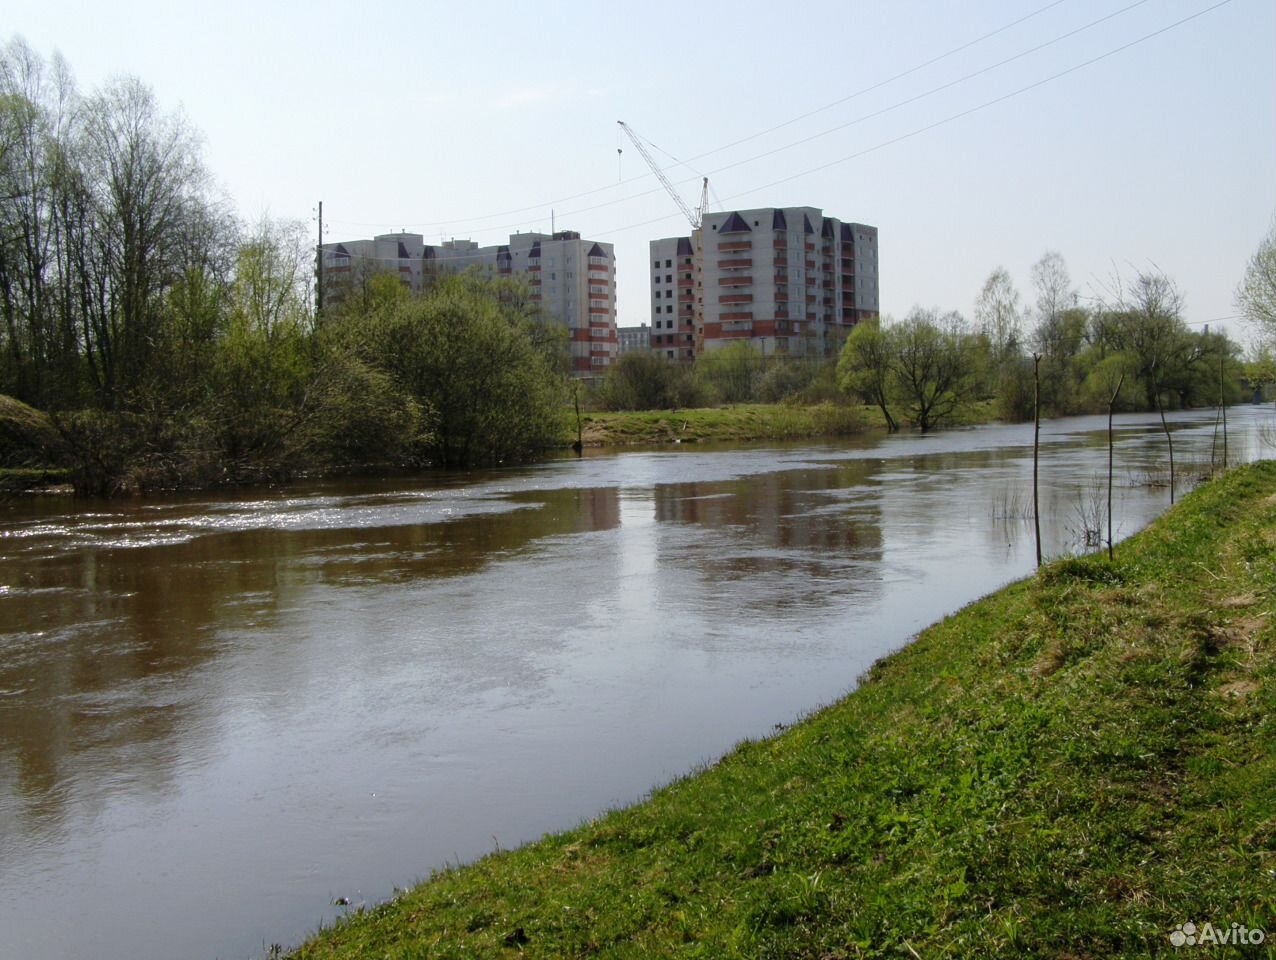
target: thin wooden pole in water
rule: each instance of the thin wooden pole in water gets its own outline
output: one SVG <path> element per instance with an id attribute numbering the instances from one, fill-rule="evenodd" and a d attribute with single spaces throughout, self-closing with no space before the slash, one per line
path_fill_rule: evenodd
<path id="1" fill-rule="evenodd" d="M 1223 469 L 1225 472 L 1228 467 L 1228 442 L 1227 419 L 1224 391 L 1224 372 L 1225 358 L 1220 358 L 1220 405 L 1222 413 L 1223 437 Z"/>
<path id="2" fill-rule="evenodd" d="M 1042 555 L 1039 502 L 1039 443 L 1040 421 L 1040 398 L 1039 367 L 1041 355 L 1033 354 L 1034 368 L 1034 434 L 1033 457 L 1033 509 L 1036 551 L 1036 564 L 1039 569 L 1042 563 Z"/>
<path id="3" fill-rule="evenodd" d="M 1211 448 L 1211 476 L 1214 474 L 1217 462 L 1217 450 L 1219 433 L 1219 429 L 1222 413 L 1222 400 L 1220 395 L 1220 401 L 1216 410 L 1216 417 Z"/>
<path id="4" fill-rule="evenodd" d="M 1122 373 L 1110 400 L 1108 410 L 1108 460 L 1107 483 L 1107 541 L 1108 557 L 1111 562 L 1113 558 L 1112 490 L 1113 482 L 1113 417 L 1115 405 L 1124 381 L 1125 374 Z"/>
<path id="5" fill-rule="evenodd" d="M 1154 391 L 1157 408 L 1163 429 L 1167 440 L 1169 461 L 1169 472 L 1170 500 L 1172 506 L 1175 502 L 1175 476 L 1174 457 L 1172 437 L 1165 417 L 1162 403 L 1159 379 L 1154 382 Z"/>

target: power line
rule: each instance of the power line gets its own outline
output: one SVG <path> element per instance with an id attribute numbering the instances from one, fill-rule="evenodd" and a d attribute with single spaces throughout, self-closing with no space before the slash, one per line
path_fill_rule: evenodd
<path id="1" fill-rule="evenodd" d="M 1007 101 L 1110 58 L 1195 20 L 1232 2 L 1232 0 L 1219 0 L 1213 4 L 1100 54 L 1009 92 L 866 148 L 782 178 L 729 195 L 724 200 L 735 200 L 843 164 L 905 141 Z M 679 218 L 677 211 L 606 230 L 590 232 L 603 237 Z M 568 213 L 574 215 L 609 206 L 614 202 L 608 202 Z M 657 188 L 623 198 L 620 202 L 663 191 Z M 1140 3 L 1135 3 L 1102 19 L 1108 19 Z M 730 168 L 724 167 L 710 172 L 715 173 Z M 746 161 L 741 161 L 730 166 L 737 166 Z"/>
<path id="2" fill-rule="evenodd" d="M 888 85 L 944 60 L 1017 26 L 1067 1 L 1053 0 L 1043 6 L 984 34 L 898 73 L 764 130 L 701 153 L 684 162 L 656 147 L 676 162 L 685 165 L 762 137 Z M 481 215 L 462 220 L 413 221 L 425 227 L 449 226 L 467 224 L 540 210 L 553 205 L 598 194 L 622 185 L 648 179 L 652 174 L 641 174 L 621 181 L 541 203 L 486 215 Z M 387 226 L 389 222 L 344 221 L 359 226 Z M 615 201 L 616 203 L 662 191 L 658 188 Z M 400 219 L 392 223 L 405 222 Z"/>
<path id="3" fill-rule="evenodd" d="M 787 177 L 725 197 L 729 200 L 755 193 L 846 162 L 914 137 L 1006 101 L 1100 62 L 1203 16 L 1232 2 L 1232 0 L 1220 0 L 1214 4 L 1149 33 L 1082 62 L 1010 92 L 863 150 L 828 162 Z"/>
<path id="4" fill-rule="evenodd" d="M 1119 9 L 1066 32 L 995 63 L 966 74 L 960 77 L 859 117 L 825 130 L 758 154 L 707 171 L 711 177 L 805 144 L 866 121 L 880 117 L 886 114 L 910 105 L 971 80 L 1031 55 L 1095 27 L 1150 1 L 1148 0 L 1136 0 Z M 861 156 L 887 145 L 895 143 L 955 119 L 1014 96 L 1041 84 L 1093 63 L 1145 40 L 1174 27 L 1194 17 L 1190 17 L 1169 26 L 1107 53 L 1054 76 L 1006 95 L 998 99 L 994 100 L 921 129 L 886 142 L 861 152 L 804 172 L 761 187 L 735 194 L 725 199 L 730 199 L 785 182 L 838 163 Z M 653 188 L 573 210 L 566 211 L 563 216 L 568 217 L 577 216 L 612 206 L 663 192 L 662 188 L 658 186 Z M 525 225 L 512 223 L 499 226 L 486 227 L 482 230 L 502 231 L 515 228 Z M 690 160 L 696 160 L 720 151 L 727 148 L 723 147 L 694 156 Z M 662 216 L 658 218 L 634 226 L 641 226 L 673 218 L 669 216 Z M 833 105 L 844 102 L 860 94 L 856 93 L 837 101 Z M 889 82 L 889 79 L 860 92 L 877 88 Z M 820 108 L 802 116 L 809 116 L 828 108 Z M 741 143 L 765 134 L 759 134 L 736 142 Z M 920 68 L 919 67 L 895 76 L 904 76 Z M 683 185 L 694 181 L 690 179 L 677 182 Z M 576 196 L 582 196 L 601 191 L 595 190 Z M 466 221 L 445 221 L 450 224 L 462 223 Z M 963 49 L 978 41 L 972 41 L 959 49 Z M 776 126 L 772 130 L 781 128 L 790 122 Z M 628 183 L 644 177 L 623 181 L 623 183 Z M 938 61 L 941 57 L 933 59 Z M 540 209 L 538 208 L 524 208 L 528 209 Z M 694 179 L 699 179 L 700 174 Z M 989 34 L 984 37 L 993 35 Z"/>

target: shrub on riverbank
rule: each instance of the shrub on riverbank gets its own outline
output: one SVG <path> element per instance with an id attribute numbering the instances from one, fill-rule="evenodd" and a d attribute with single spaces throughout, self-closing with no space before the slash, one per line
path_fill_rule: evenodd
<path id="1" fill-rule="evenodd" d="M 1276 464 L 1263 462 L 1207 483 L 1141 534 L 1119 546 L 1115 563 L 1097 556 L 1062 560 L 932 626 L 907 648 L 875 665 L 857 692 L 769 741 L 744 743 L 714 767 L 656 791 L 648 801 L 523 848 L 439 874 L 423 886 L 317 934 L 295 957 L 416 956 L 953 956 L 1140 957 L 1169 950 L 1170 934 L 1186 922 L 1273 930 L 1276 919 L 1276 662 L 1267 602 L 1276 590 Z"/>

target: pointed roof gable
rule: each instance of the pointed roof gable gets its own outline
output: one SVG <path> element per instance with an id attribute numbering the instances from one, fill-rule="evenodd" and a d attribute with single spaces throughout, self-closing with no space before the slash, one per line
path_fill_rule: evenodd
<path id="1" fill-rule="evenodd" d="M 850 224 L 846 223 L 841 223 L 841 241 L 845 243 L 853 242 L 853 234 Z"/>
<path id="2" fill-rule="evenodd" d="M 833 223 L 831 219 L 826 217 L 823 220 L 821 231 L 822 238 L 831 239 L 835 238 Z"/>
<path id="3" fill-rule="evenodd" d="M 528 253 L 529 259 L 538 258 L 541 256 L 541 248 L 540 241 L 536 239 L 533 243 Z"/>
<path id="4" fill-rule="evenodd" d="M 607 255 L 597 242 L 592 246 L 587 255 L 589 257 L 606 257 Z"/>
<path id="5" fill-rule="evenodd" d="M 743 218 L 737 212 L 733 212 L 719 229 L 719 233 L 746 232 L 751 232 L 751 229 Z"/>
<path id="6" fill-rule="evenodd" d="M 787 223 L 783 209 L 776 208 L 773 215 L 772 229 L 776 231 L 782 231 L 787 230 Z"/>
<path id="7" fill-rule="evenodd" d="M 336 246 L 335 254 L 338 256 L 349 256 L 348 250 L 344 246 L 344 244 L 340 243 Z"/>
<path id="8" fill-rule="evenodd" d="M 804 213 L 803 215 L 804 225 L 804 233 L 808 235 L 814 234 L 814 229 L 810 221 L 809 216 Z"/>
<path id="9" fill-rule="evenodd" d="M 680 257 L 685 256 L 694 256 L 694 250 L 690 238 L 682 237 L 678 239 L 676 255 Z"/>
<path id="10" fill-rule="evenodd" d="M 436 253 L 433 246 L 427 245 L 423 247 L 422 259 L 431 260 L 436 258 Z"/>
<path id="11" fill-rule="evenodd" d="M 398 250 L 397 255 L 399 259 L 409 259 L 409 255 L 403 241 L 398 241 Z"/>

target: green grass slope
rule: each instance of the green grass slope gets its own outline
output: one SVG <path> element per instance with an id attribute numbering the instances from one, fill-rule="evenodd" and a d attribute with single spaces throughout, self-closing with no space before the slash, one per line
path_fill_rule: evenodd
<path id="1" fill-rule="evenodd" d="M 417 888 L 318 933 L 295 953 L 297 958 L 536 957 L 1135 957 L 1174 953 L 1168 934 L 1185 921 L 1264 928 L 1276 940 L 1276 685 L 1270 612 L 1276 591 L 1276 464 L 1263 462 L 1204 485 L 1147 530 L 1119 546 L 1114 564 L 1098 557 L 1062 560 L 926 629 L 913 644 L 876 665 L 856 692 L 770 740 L 744 743 L 712 768 L 655 791 L 647 802 L 463 868 L 442 872 Z M 1209 947 L 1208 956 L 1254 956 L 1255 948 Z"/>

